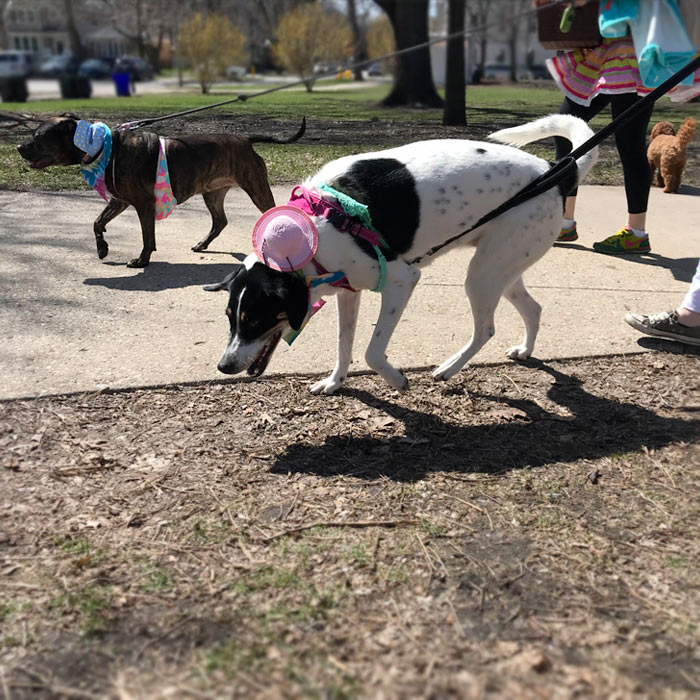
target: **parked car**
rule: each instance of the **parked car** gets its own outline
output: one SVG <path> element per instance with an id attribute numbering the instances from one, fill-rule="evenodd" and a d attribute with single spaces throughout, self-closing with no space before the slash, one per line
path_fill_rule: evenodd
<path id="1" fill-rule="evenodd" d="M 225 72 L 226 78 L 230 80 L 241 80 L 246 76 L 247 72 L 246 68 L 239 66 L 233 65 L 226 67 Z"/>
<path id="2" fill-rule="evenodd" d="M 36 70 L 36 57 L 34 53 L 19 51 L 0 51 L 0 79 L 9 78 L 25 78 L 33 74 Z"/>
<path id="3" fill-rule="evenodd" d="M 81 63 L 78 72 L 79 75 L 85 77 L 95 79 L 101 79 L 110 78 L 113 71 L 110 65 L 105 61 L 98 59 L 87 59 Z"/>
<path id="4" fill-rule="evenodd" d="M 530 68 L 530 72 L 532 76 L 532 79 L 539 80 L 551 80 L 552 76 L 549 70 L 546 65 L 534 65 Z"/>
<path id="5" fill-rule="evenodd" d="M 313 75 L 323 74 L 327 74 L 336 73 L 340 71 L 341 67 L 339 63 L 330 61 L 331 62 L 318 62 L 314 64 L 313 69 Z"/>
<path id="6" fill-rule="evenodd" d="M 375 62 L 369 65 L 368 72 L 368 76 L 383 76 L 383 71 L 380 62 Z"/>
<path id="7" fill-rule="evenodd" d="M 57 55 L 50 58 L 42 64 L 39 69 L 39 75 L 43 77 L 59 77 L 65 75 L 73 75 L 77 74 L 80 64 L 80 60 L 74 55 L 66 53 Z"/>
<path id="8" fill-rule="evenodd" d="M 153 67 L 144 59 L 139 57 L 127 56 L 122 56 L 115 61 L 113 68 L 113 72 L 118 73 L 129 73 L 132 80 L 137 81 L 152 80 L 154 76 Z"/>
<path id="9" fill-rule="evenodd" d="M 510 79 L 510 70 L 509 66 L 501 64 L 492 64 L 484 66 L 484 71 L 482 79 L 493 81 L 505 82 Z"/>

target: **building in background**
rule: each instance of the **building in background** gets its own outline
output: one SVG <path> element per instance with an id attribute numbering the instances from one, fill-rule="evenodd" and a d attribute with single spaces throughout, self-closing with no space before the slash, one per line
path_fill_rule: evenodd
<path id="1" fill-rule="evenodd" d="M 531 3 L 526 0 L 476 0 L 467 3 L 465 22 L 465 74 L 467 82 L 471 82 L 479 68 L 483 69 L 482 79 L 509 81 L 513 76 L 516 80 L 550 77 L 544 63 L 548 57 L 555 55 L 554 51 L 543 49 L 538 41 L 536 16 L 532 14 L 524 17 L 518 15 L 531 8 Z M 431 19 L 431 38 L 447 34 L 448 22 L 448 0 L 433 0 Z M 446 66 L 446 42 L 439 42 L 431 46 L 431 58 L 434 83 L 444 86 Z"/>
<path id="2" fill-rule="evenodd" d="M 2 15 L 6 39 L 6 48 L 16 50 L 33 52 L 41 59 L 70 52 L 70 40 L 64 0 L 6 0 Z M 95 57 L 112 59 L 128 52 L 129 42 L 124 36 L 111 26 L 104 23 L 104 13 L 90 4 L 83 4 L 75 15 L 76 27 L 89 54 Z"/>

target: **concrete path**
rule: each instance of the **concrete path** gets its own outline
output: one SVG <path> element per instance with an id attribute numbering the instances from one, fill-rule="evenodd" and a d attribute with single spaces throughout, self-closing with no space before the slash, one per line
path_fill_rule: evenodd
<path id="1" fill-rule="evenodd" d="M 45 194 L 0 192 L 0 323 L 3 339 L 0 349 L 0 398 L 18 397 L 221 378 L 215 367 L 228 337 L 224 295 L 203 292 L 202 285 L 220 280 L 236 261 L 230 253 L 247 254 L 257 210 L 241 191 L 228 194 L 226 208 L 230 224 L 207 253 L 192 253 L 190 248 L 208 228 L 210 218 L 200 197 L 182 205 L 169 219 L 157 225 L 158 250 L 149 269 L 126 269 L 125 262 L 141 250 L 140 230 L 135 212 L 131 208 L 108 227 L 109 258 L 97 260 L 91 223 L 101 209 L 101 199 L 92 193 Z M 676 196 L 652 189 L 649 220 L 653 254 L 618 258 L 594 254 L 590 245 L 624 224 L 624 192 L 618 187 L 583 186 L 580 191 L 578 212 L 580 238 L 577 243 L 554 248 L 526 274 L 527 285 L 545 309 L 535 355 L 543 360 L 640 351 L 639 335 L 622 321 L 627 310 L 650 312 L 669 309 L 679 303 L 693 274 L 700 249 L 700 189 L 688 188 Z M 472 327 L 462 285 L 470 251 L 461 251 L 440 259 L 427 268 L 389 347 L 389 357 L 400 367 L 430 367 L 444 360 L 466 342 Z M 333 367 L 335 350 L 335 310 L 333 302 L 317 315 L 291 348 L 281 343 L 267 373 L 326 373 Z M 497 334 L 476 358 L 475 363 L 502 362 L 506 348 L 521 339 L 522 327 L 514 310 L 504 301 L 496 312 Z M 362 358 L 377 315 L 379 296 L 368 292 L 363 297 L 353 369 L 366 368 Z M 274 188 L 277 203 L 285 202 L 291 186 Z"/>

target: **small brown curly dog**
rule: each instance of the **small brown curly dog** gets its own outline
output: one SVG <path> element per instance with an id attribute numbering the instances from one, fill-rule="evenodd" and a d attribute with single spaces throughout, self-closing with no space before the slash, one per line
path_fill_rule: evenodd
<path id="1" fill-rule="evenodd" d="M 676 134 L 673 125 L 667 121 L 659 122 L 653 127 L 647 152 L 647 156 L 653 181 L 655 171 L 658 167 L 657 180 L 656 185 L 664 188 L 664 192 L 677 192 L 681 183 L 681 177 L 686 161 L 686 146 L 692 140 L 696 126 L 696 120 L 689 117 L 684 120 Z"/>

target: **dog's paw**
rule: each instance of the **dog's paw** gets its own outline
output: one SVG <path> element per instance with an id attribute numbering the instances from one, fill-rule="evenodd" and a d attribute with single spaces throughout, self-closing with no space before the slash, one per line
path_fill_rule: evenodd
<path id="1" fill-rule="evenodd" d="M 192 246 L 191 250 L 195 252 L 201 252 L 205 251 L 208 247 L 208 243 L 205 241 L 200 241 L 200 242 L 193 246 Z"/>
<path id="2" fill-rule="evenodd" d="M 465 362 L 461 358 L 460 353 L 459 353 L 451 357 L 436 368 L 432 373 L 433 378 L 437 381 L 446 381 L 452 377 L 461 369 Z"/>
<path id="3" fill-rule="evenodd" d="M 332 395 L 340 388 L 341 388 L 344 382 L 342 380 L 336 379 L 331 376 L 314 384 L 310 388 L 310 393 L 314 395 L 324 394 L 325 395 Z"/>
<path id="4" fill-rule="evenodd" d="M 391 368 L 392 372 L 381 375 L 394 389 L 403 392 L 407 391 L 409 387 L 409 381 L 402 371 Z"/>
<path id="5" fill-rule="evenodd" d="M 144 268 L 149 265 L 149 260 L 144 260 L 140 258 L 135 258 L 131 260 L 127 263 L 127 267 L 132 268 Z"/>
<path id="6" fill-rule="evenodd" d="M 109 250 L 109 246 L 105 240 L 97 245 L 98 258 L 101 260 L 107 257 Z"/>
<path id="7" fill-rule="evenodd" d="M 527 360 L 531 355 L 531 351 L 524 345 L 518 345 L 510 348 L 506 351 L 506 354 L 510 359 L 522 361 Z"/>

